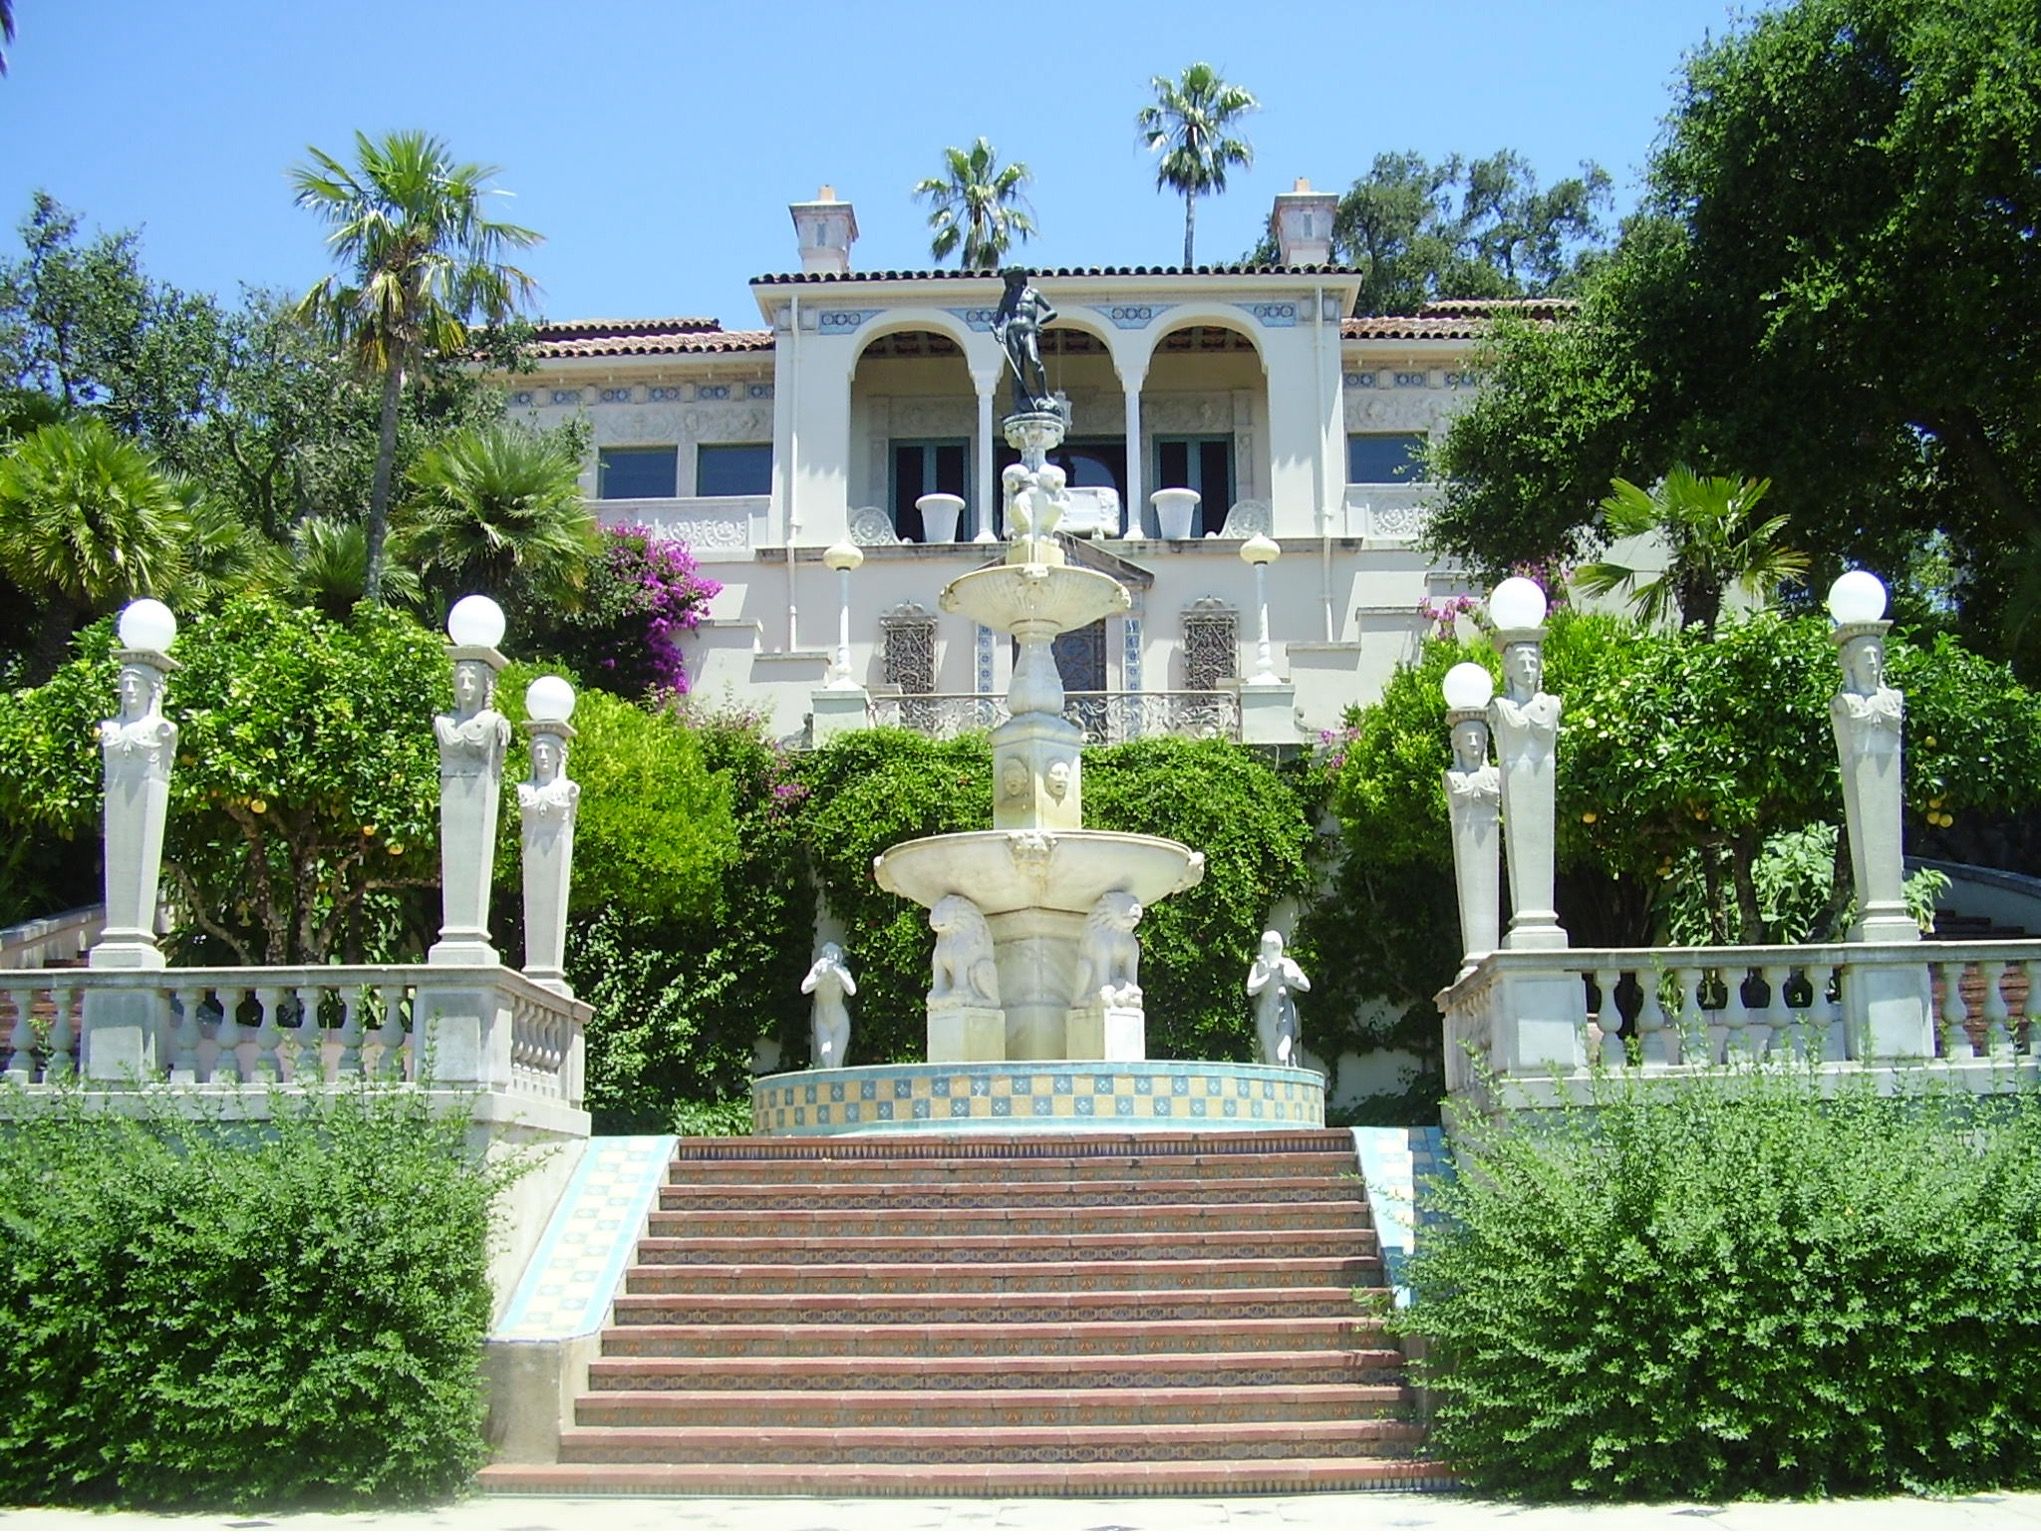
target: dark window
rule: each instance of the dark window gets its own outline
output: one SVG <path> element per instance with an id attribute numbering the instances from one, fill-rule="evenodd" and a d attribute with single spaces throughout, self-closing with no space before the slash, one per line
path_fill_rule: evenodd
<path id="1" fill-rule="evenodd" d="M 967 497 L 967 442 L 963 440 L 921 441 L 895 440 L 892 445 L 892 513 L 896 533 L 902 540 L 924 541 L 924 523 L 915 501 L 925 494 L 943 492 Z"/>
<path id="2" fill-rule="evenodd" d="M 1418 481 L 1423 477 L 1422 455 L 1426 444 L 1426 435 L 1409 433 L 1360 433 L 1348 435 L 1348 482 L 1356 484 L 1404 483 Z"/>
<path id="3" fill-rule="evenodd" d="M 603 499 L 641 499 L 674 498 L 677 485 L 677 449 L 673 446 L 646 448 L 606 448 L 600 451 L 598 465 L 599 497 Z"/>
<path id="4" fill-rule="evenodd" d="M 772 449 L 771 444 L 706 444 L 698 447 L 696 495 L 707 497 L 768 495 L 771 489 Z"/>
<path id="5" fill-rule="evenodd" d="M 1159 438 L 1155 440 L 1157 472 L 1156 489 L 1186 488 L 1199 492 L 1201 498 L 1192 530 L 1194 538 L 1222 527 L 1234 500 L 1233 461 L 1233 440 L 1229 437 Z"/>

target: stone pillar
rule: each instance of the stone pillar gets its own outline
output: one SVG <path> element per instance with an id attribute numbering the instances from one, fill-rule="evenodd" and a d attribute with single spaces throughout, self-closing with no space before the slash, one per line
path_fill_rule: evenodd
<path id="1" fill-rule="evenodd" d="M 1844 685 L 1831 702 L 1831 718 L 1838 751 L 1858 915 L 1848 939 L 1870 943 L 1918 942 L 1921 934 L 1906 907 L 1903 892 L 1903 695 L 1883 681 L 1886 622 L 1884 587 L 1868 574 L 1852 572 L 1839 579 L 1829 598 Z M 1851 965 L 1843 974 L 1843 1012 L 1851 1055 L 1878 1059 L 1934 1057 L 1931 988 L 1925 963 Z"/>
<path id="2" fill-rule="evenodd" d="M 493 707 L 496 677 L 507 661 L 494 645 L 502 635 L 502 614 L 490 600 L 478 600 L 495 614 L 493 627 L 472 622 L 463 626 L 463 606 L 479 602 L 471 597 L 458 603 L 448 629 L 455 642 L 449 649 L 454 675 L 455 712 L 434 717 L 441 762 L 441 854 L 443 921 L 440 939 L 427 952 L 428 963 L 455 965 L 500 966 L 500 956 L 490 941 L 488 922 L 503 769 L 511 732 L 509 721 Z"/>
<path id="3" fill-rule="evenodd" d="M 993 543 L 997 537 L 994 525 L 999 498 L 999 485 L 995 469 L 994 415 L 995 394 L 1002 372 L 995 368 L 989 371 L 974 371 L 971 376 L 976 396 L 977 417 L 975 495 L 973 500 L 975 528 L 972 538 L 978 543 Z"/>
<path id="4" fill-rule="evenodd" d="M 1463 956 L 1460 977 L 1465 977 L 1481 958 L 1499 949 L 1499 860 L 1498 827 L 1502 783 L 1497 768 L 1488 762 L 1489 727 L 1484 706 L 1449 710 L 1448 717 L 1455 762 L 1444 774 L 1450 821 Z"/>
<path id="5" fill-rule="evenodd" d="M 1527 627 L 1499 627 L 1494 641 L 1502 655 L 1507 693 L 1491 702 L 1488 710 L 1500 768 L 1500 810 L 1507 856 L 1512 921 L 1502 946 L 1511 950 L 1564 949 L 1569 939 L 1558 923 L 1554 898 L 1556 742 L 1561 706 L 1559 698 L 1541 691 L 1543 624 L 1535 623 Z"/>
<path id="6" fill-rule="evenodd" d="M 522 826 L 523 905 L 526 953 L 524 975 L 549 990 L 572 997 L 564 975 L 564 942 L 571 877 L 572 853 L 580 787 L 567 776 L 568 745 L 575 733 L 568 720 L 574 707 L 574 692 L 564 679 L 549 675 L 534 681 L 526 695 L 532 778 L 517 787 Z"/>
<path id="7" fill-rule="evenodd" d="M 1143 493 L 1144 478 L 1143 471 L 1141 408 L 1141 388 L 1146 373 L 1136 374 L 1129 370 L 1120 373 L 1125 404 L 1126 460 L 1126 537 L 1136 539 L 1144 537 L 1143 510 L 1147 505 Z"/>

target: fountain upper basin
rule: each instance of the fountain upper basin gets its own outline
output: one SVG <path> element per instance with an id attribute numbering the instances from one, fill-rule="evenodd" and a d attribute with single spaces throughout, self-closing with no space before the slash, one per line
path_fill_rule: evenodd
<path id="1" fill-rule="evenodd" d="M 1107 892 L 1125 890 L 1145 905 L 1197 885 L 1204 873 L 1204 856 L 1177 842 L 1150 836 L 1105 831 L 1024 829 L 936 835 L 894 846 L 875 859 L 873 872 L 880 887 L 929 909 L 950 893 L 968 897 L 988 917 L 1034 907 L 1083 914 Z"/>
<path id="2" fill-rule="evenodd" d="M 1128 612 L 1132 603 L 1126 588 L 1108 575 L 1083 568 L 1033 564 L 1003 564 L 965 573 L 946 586 L 938 601 L 944 612 L 958 613 L 1003 634 L 1048 623 L 1058 633 L 1083 627 L 1108 616 Z"/>

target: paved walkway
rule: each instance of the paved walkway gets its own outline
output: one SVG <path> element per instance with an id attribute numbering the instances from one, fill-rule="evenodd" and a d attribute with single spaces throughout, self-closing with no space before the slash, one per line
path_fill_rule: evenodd
<path id="1" fill-rule="evenodd" d="M 1367 1494 L 1197 1499 L 1053 1500 L 664 1499 L 480 1498 L 436 1508 L 388 1512 L 162 1516 L 39 1509 L 0 1509 L 0 1531 L 70 1533 L 116 1530 L 242 1532 L 270 1529 L 337 1533 L 580 1533 L 608 1531 L 858 1534 L 910 1531 L 1027 1532 L 1089 1535 L 1201 1533 L 1354 1535 L 1369 1529 L 1394 1528 L 1444 1534 L 1482 1532 L 1695 1535 L 1714 1533 L 1963 1533 L 1985 1530 L 2041 1530 L 2041 1493 L 1983 1495 L 1944 1501 L 1909 1499 L 1814 1503 L 1640 1506 L 1526 1506 L 1436 1495 Z"/>

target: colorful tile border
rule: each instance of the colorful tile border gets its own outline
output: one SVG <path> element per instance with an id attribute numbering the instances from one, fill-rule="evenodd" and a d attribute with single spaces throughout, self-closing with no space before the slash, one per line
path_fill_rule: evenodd
<path id="1" fill-rule="evenodd" d="M 1350 1129 L 1361 1169 L 1387 1274 L 1399 1306 L 1409 1305 L 1408 1267 L 1423 1228 L 1435 1216 L 1424 1199 L 1430 1182 L 1451 1177 L 1440 1127 L 1364 1128 Z"/>
<path id="2" fill-rule="evenodd" d="M 601 1329 L 678 1143 L 672 1135 L 590 1138 L 533 1257 L 490 1337 L 494 1340 L 529 1341 L 562 1340 Z"/>
<path id="3" fill-rule="evenodd" d="M 1052 1131 L 1205 1129 L 1224 1130 L 1316 1129 L 1324 1126 L 1324 1076 L 1314 1070 L 1253 1064 L 1161 1062 L 1079 1062 L 865 1066 L 789 1072 L 757 1079 L 753 1091 L 755 1132 L 765 1136 L 815 1136 Z"/>

